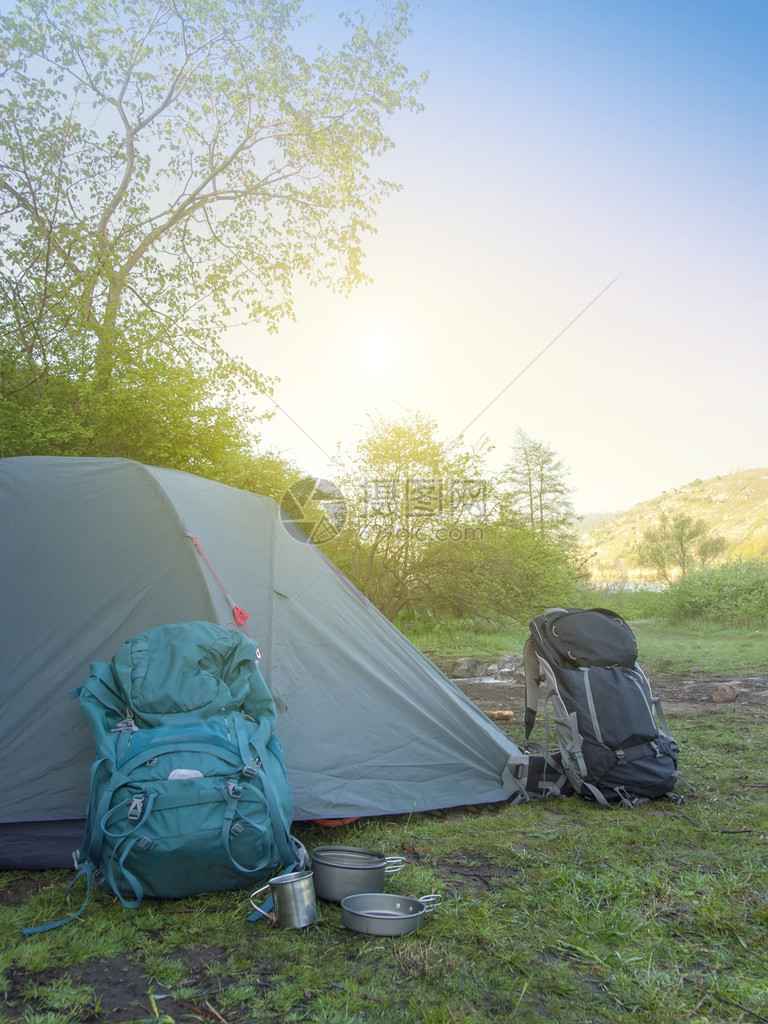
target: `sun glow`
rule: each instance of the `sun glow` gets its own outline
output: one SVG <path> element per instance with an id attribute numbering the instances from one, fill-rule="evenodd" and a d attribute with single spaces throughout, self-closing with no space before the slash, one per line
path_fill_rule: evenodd
<path id="1" fill-rule="evenodd" d="M 364 373 L 379 376 L 389 376 L 398 373 L 402 368 L 404 356 L 402 337 L 395 331 L 383 326 L 366 330 L 356 335 L 351 342 L 351 360 L 358 370 Z"/>

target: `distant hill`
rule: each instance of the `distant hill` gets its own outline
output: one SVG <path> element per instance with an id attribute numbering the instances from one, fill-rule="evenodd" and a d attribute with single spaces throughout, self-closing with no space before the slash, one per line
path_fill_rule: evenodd
<path id="1" fill-rule="evenodd" d="M 735 472 L 703 481 L 698 479 L 639 504 L 627 511 L 609 518 L 604 516 L 586 517 L 579 540 L 585 553 L 591 557 L 588 564 L 594 580 L 610 582 L 622 579 L 639 582 L 645 579 L 637 564 L 636 549 L 646 530 L 658 523 L 662 513 L 671 516 L 682 514 L 705 521 L 714 535 L 725 537 L 728 545 L 723 559 L 755 557 L 768 554 L 768 467 Z"/>
<path id="2" fill-rule="evenodd" d="M 573 528 L 575 533 L 579 536 L 595 532 L 616 517 L 617 513 L 614 512 L 610 513 L 595 513 L 582 515 L 575 523 Z"/>

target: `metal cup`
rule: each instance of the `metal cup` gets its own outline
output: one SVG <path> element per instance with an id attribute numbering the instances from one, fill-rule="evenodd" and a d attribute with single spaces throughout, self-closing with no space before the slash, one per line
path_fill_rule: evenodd
<path id="1" fill-rule="evenodd" d="M 312 870 L 284 874 L 273 878 L 267 884 L 250 895 L 250 903 L 258 913 L 285 929 L 298 929 L 310 926 L 317 920 L 317 910 Z M 269 889 L 273 899 L 274 913 L 269 913 L 256 906 L 254 899 Z"/>

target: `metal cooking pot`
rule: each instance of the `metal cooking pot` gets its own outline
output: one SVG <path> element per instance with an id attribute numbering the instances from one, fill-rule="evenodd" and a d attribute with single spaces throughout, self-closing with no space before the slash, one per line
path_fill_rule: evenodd
<path id="1" fill-rule="evenodd" d="M 425 915 L 441 904 L 442 898 L 440 894 L 430 894 L 416 899 L 405 896 L 381 893 L 363 893 L 345 897 L 341 902 L 343 925 L 349 929 L 362 933 L 383 936 L 401 936 L 419 929 L 423 926 Z"/>
<path id="2" fill-rule="evenodd" d="M 318 898 L 332 902 L 341 902 L 345 897 L 359 893 L 383 892 L 386 875 L 397 873 L 406 863 L 406 858 L 399 856 L 386 856 L 379 851 L 345 846 L 316 847 L 312 854 L 312 867 L 315 891 Z"/>

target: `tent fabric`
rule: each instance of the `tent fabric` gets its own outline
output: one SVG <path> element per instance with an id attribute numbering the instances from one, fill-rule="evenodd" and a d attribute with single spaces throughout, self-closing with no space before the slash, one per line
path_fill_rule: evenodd
<path id="1" fill-rule="evenodd" d="M 201 619 L 238 629 L 234 605 L 249 614 L 244 628 L 264 652 L 260 667 L 278 708 L 277 732 L 283 746 L 294 802 L 294 820 L 381 815 L 504 800 L 502 771 L 517 747 L 370 603 L 269 499 L 179 471 L 148 467 L 123 459 L 31 457 L 0 459 L 0 689 L 0 868 L 42 868 L 68 865 L 81 836 L 94 745 L 83 715 L 69 693 L 85 681 L 91 661 L 109 661 L 126 639 L 156 626 Z"/>

